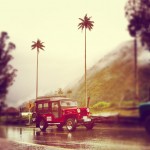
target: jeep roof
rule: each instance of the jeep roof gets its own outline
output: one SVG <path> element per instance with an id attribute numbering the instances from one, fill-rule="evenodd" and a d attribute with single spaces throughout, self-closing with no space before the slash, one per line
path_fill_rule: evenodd
<path id="1" fill-rule="evenodd" d="M 66 100 L 75 101 L 75 100 L 68 98 L 64 97 L 60 97 L 56 96 L 58 97 L 45 97 L 38 99 L 36 99 L 38 100 L 34 102 L 37 103 L 50 101 L 55 101 Z"/>

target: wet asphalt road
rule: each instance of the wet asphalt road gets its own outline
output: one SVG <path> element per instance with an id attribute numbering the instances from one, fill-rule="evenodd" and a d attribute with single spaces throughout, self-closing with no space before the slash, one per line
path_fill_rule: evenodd
<path id="1" fill-rule="evenodd" d="M 83 127 L 78 127 L 76 131 L 71 133 L 69 133 L 64 126 L 64 130 L 60 131 L 54 126 L 47 128 L 46 132 L 42 132 L 37 128 L 29 127 L 1 126 L 0 127 L 0 137 L 9 139 L 10 140 L 22 142 L 27 143 L 31 143 L 43 145 L 59 147 L 67 149 L 74 149 L 99 150 L 103 149 L 110 150 L 149 150 L 150 148 L 150 135 L 149 135 L 145 132 L 144 128 L 137 126 L 126 126 L 110 124 L 109 125 L 103 124 L 96 124 L 93 130 L 87 130 Z"/>

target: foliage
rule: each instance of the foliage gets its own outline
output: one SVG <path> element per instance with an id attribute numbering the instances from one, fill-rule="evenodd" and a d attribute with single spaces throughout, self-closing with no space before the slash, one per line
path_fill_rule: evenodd
<path id="1" fill-rule="evenodd" d="M 67 94 L 70 98 L 71 97 L 72 91 L 70 88 L 68 91 L 67 89 Z"/>
<path id="2" fill-rule="evenodd" d="M 143 8 L 143 14 L 145 15 L 142 16 L 144 21 L 143 22 L 142 38 L 140 39 L 142 39 L 142 43 L 148 46 L 147 47 L 150 51 L 150 0 L 141 0 L 142 4 L 141 4 Z"/>
<path id="3" fill-rule="evenodd" d="M 39 49 L 44 50 L 43 48 L 46 47 L 42 44 L 45 42 L 41 42 L 38 38 L 37 42 L 33 41 L 33 45 L 31 46 L 33 50 L 34 49 L 37 48 L 38 53 L 39 51 Z"/>
<path id="4" fill-rule="evenodd" d="M 59 96 L 63 95 L 63 91 L 60 87 L 58 90 L 58 95 L 61 95 Z"/>
<path id="5" fill-rule="evenodd" d="M 90 31 L 93 27 L 93 25 L 94 21 L 89 20 L 91 19 L 91 17 L 87 17 L 87 13 L 84 17 L 84 19 L 80 18 L 79 18 L 81 21 L 82 22 L 78 24 L 78 28 L 79 30 L 81 27 L 82 31 L 85 27 L 85 30 L 87 27 Z"/>
<path id="6" fill-rule="evenodd" d="M 16 72 L 17 70 L 13 68 L 13 66 L 8 63 L 13 59 L 13 58 L 11 54 L 10 54 L 12 50 L 16 49 L 15 48 L 15 44 L 14 44 L 11 42 L 10 42 L 7 44 L 8 37 L 9 39 L 7 32 L 2 32 L 0 36 L 0 100 L 3 101 L 6 97 L 7 92 L 8 94 L 8 87 L 12 85 L 14 81 L 15 75 L 16 77 Z"/>
<path id="7" fill-rule="evenodd" d="M 129 22 L 128 29 L 131 36 L 135 37 L 138 31 L 140 31 L 142 27 L 142 22 L 141 7 L 141 0 L 128 0 L 128 1 L 125 7 L 125 14 Z"/>
<path id="8" fill-rule="evenodd" d="M 111 104 L 110 102 L 101 101 L 97 103 L 90 108 L 95 109 L 103 109 L 108 108 L 112 105 Z"/>
<path id="9" fill-rule="evenodd" d="M 1 101 L 0 104 L 0 116 L 1 114 L 2 109 L 7 107 L 7 104 L 3 101 Z"/>
<path id="10" fill-rule="evenodd" d="M 19 117 L 21 116 L 5 116 L 7 115 L 3 116 L 5 115 L 1 116 L 0 124 L 11 124 L 20 125 L 24 125 L 28 123 L 29 119 L 29 117 L 27 116 Z"/>
<path id="11" fill-rule="evenodd" d="M 67 89 L 67 94 L 71 94 L 72 92 L 72 90 L 70 88 L 68 91 Z"/>
<path id="12" fill-rule="evenodd" d="M 128 28 L 130 35 L 134 37 L 136 36 L 140 37 L 140 39 L 143 45 L 146 45 L 149 50 L 150 50 L 150 0 L 128 0 L 128 2 L 125 7 L 125 14 L 129 22 Z"/>

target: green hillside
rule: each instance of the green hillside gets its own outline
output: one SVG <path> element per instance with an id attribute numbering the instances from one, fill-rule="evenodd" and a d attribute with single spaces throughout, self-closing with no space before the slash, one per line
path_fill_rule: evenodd
<path id="1" fill-rule="evenodd" d="M 116 49 L 111 53 L 106 56 L 102 59 L 100 61 L 87 71 L 87 87 L 88 95 L 91 99 L 90 103 L 90 107 L 93 108 L 97 109 L 104 108 L 112 108 L 128 106 L 132 106 L 139 103 L 139 102 L 135 101 L 134 98 L 134 67 L 133 42 L 130 41 L 123 44 Z M 139 87 L 139 94 L 140 102 L 148 100 L 149 95 L 150 79 L 150 65 L 148 64 L 140 65 L 143 60 L 139 60 L 141 61 L 138 61 L 138 68 L 139 74 L 138 72 L 139 80 L 138 79 Z M 80 79 L 80 80 L 72 89 L 72 97 L 78 100 L 83 107 L 85 105 L 84 94 L 84 77 Z M 138 47 L 138 51 L 139 55 L 138 57 L 144 53 L 144 49 L 143 51 L 141 47 Z"/>

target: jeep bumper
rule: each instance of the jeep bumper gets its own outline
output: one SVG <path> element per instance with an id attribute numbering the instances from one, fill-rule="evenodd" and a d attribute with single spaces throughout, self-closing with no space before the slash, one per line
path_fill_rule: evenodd
<path id="1" fill-rule="evenodd" d="M 89 116 L 83 116 L 83 118 L 79 120 L 78 119 L 78 123 L 86 123 L 93 122 L 93 119 L 88 117 Z"/>

